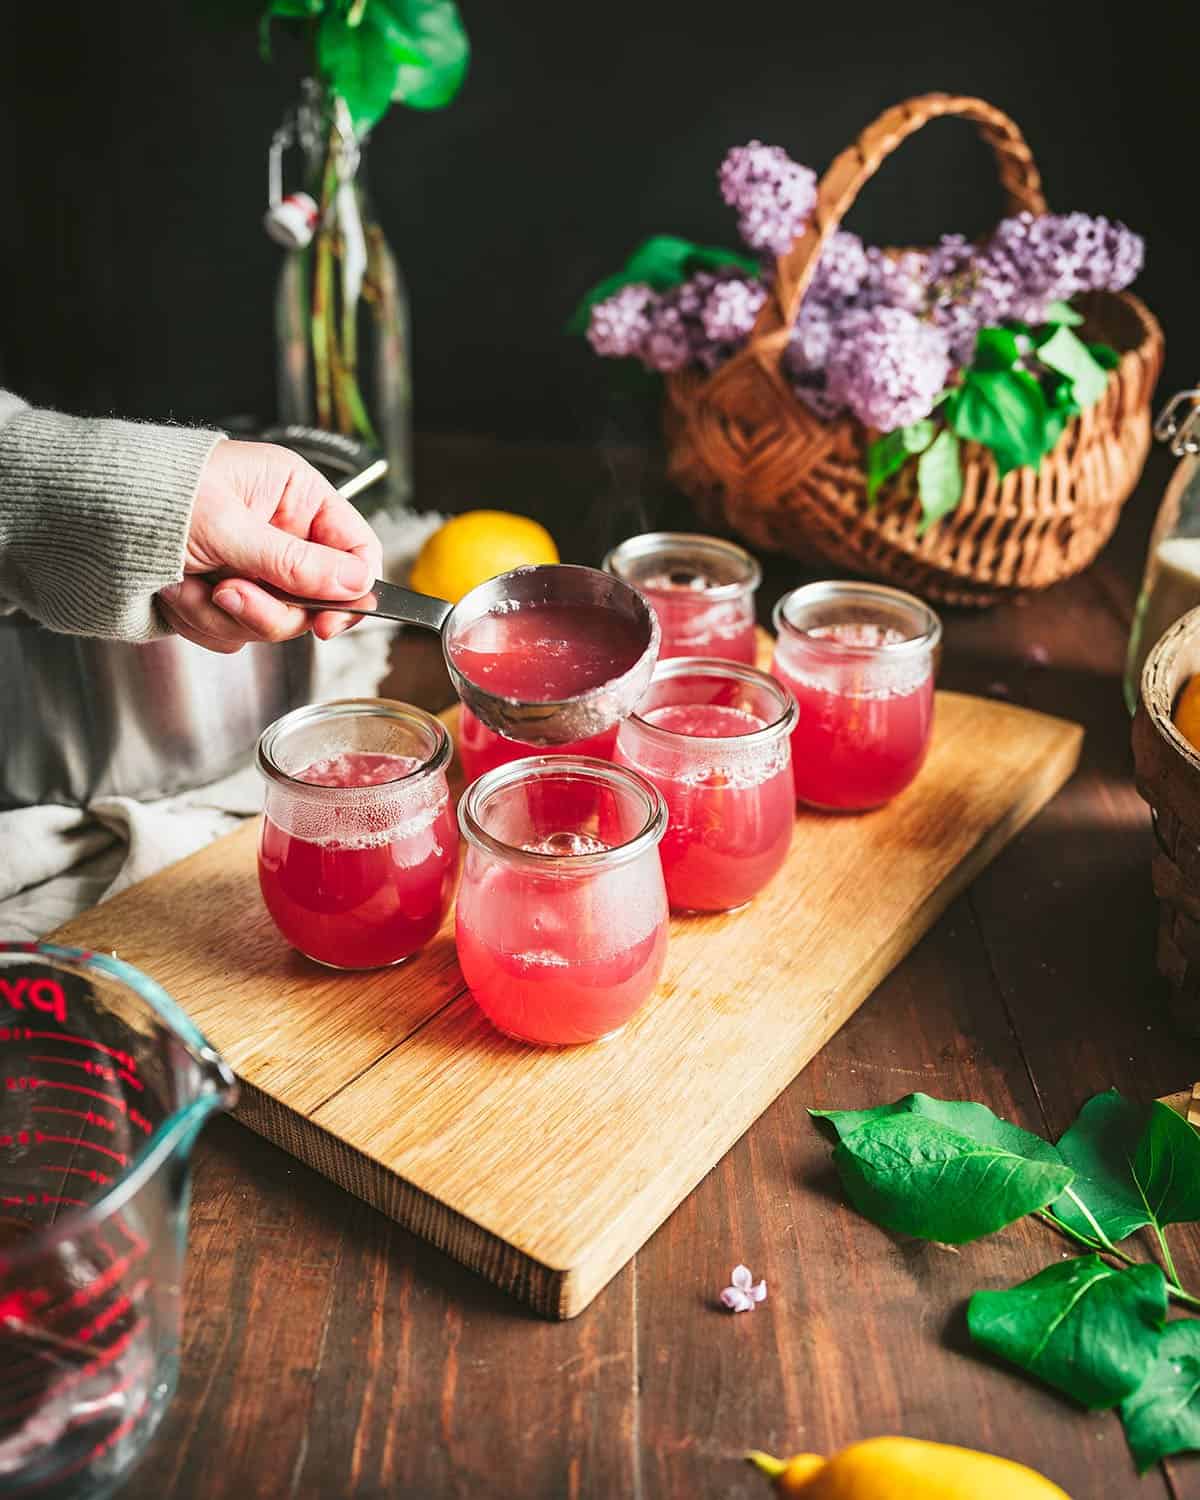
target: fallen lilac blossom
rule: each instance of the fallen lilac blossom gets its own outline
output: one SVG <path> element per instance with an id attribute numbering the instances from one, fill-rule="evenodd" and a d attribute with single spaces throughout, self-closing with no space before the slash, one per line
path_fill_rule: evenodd
<path id="1" fill-rule="evenodd" d="M 720 1299 L 724 1306 L 734 1312 L 753 1311 L 756 1304 L 765 1300 L 767 1293 L 765 1280 L 754 1283 L 752 1274 L 746 1266 L 738 1264 L 731 1273 L 731 1285 L 721 1292 Z"/>

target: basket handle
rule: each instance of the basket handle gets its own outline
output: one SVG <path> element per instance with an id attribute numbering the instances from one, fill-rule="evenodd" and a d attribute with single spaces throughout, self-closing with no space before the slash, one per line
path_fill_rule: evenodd
<path id="1" fill-rule="evenodd" d="M 773 290 L 759 315 L 750 343 L 759 346 L 765 339 L 771 347 L 786 342 L 826 241 L 836 229 L 867 181 L 900 144 L 932 119 L 949 115 L 974 121 L 993 152 L 1011 213 L 1027 211 L 1039 216 L 1047 211 L 1039 173 L 1021 131 L 1007 115 L 978 98 L 936 93 L 915 97 L 882 113 L 859 137 L 856 142 L 834 159 L 818 184 L 816 205 L 805 229 L 777 263 Z M 782 339 L 769 336 L 782 333 Z"/>

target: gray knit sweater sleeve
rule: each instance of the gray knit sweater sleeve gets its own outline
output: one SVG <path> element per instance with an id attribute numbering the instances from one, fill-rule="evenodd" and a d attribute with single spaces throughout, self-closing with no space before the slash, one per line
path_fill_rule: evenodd
<path id="1" fill-rule="evenodd" d="M 220 432 L 74 417 L 29 407 L 8 392 L 0 391 L 0 610 L 21 609 L 54 630 L 141 642 L 168 632 L 153 603 L 158 590 L 181 577 L 190 513 L 201 471 Z"/>

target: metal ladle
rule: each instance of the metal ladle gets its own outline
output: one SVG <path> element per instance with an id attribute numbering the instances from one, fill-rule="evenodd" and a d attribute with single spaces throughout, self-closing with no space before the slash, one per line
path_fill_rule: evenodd
<path id="1" fill-rule="evenodd" d="M 301 598 L 268 588 L 275 596 L 312 610 L 327 610 L 395 620 L 439 633 L 447 668 L 459 698 L 488 728 L 519 742 L 540 746 L 570 743 L 600 735 L 628 716 L 646 692 L 658 653 L 661 632 L 655 614 L 641 594 L 614 576 L 596 569 L 563 564 L 520 567 L 482 583 L 455 604 L 378 579 L 368 593 L 350 602 Z M 450 648 L 477 621 L 493 612 L 548 605 L 558 607 L 602 607 L 636 623 L 643 645 L 636 662 L 621 675 L 581 694 L 550 702 L 516 700 L 496 694 L 465 677 L 455 664 Z"/>

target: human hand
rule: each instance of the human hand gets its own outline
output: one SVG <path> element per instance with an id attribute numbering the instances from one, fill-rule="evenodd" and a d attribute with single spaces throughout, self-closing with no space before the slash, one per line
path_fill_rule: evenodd
<path id="1" fill-rule="evenodd" d="M 256 579 L 302 597 L 352 600 L 364 594 L 381 571 L 381 546 L 370 525 L 309 463 L 288 449 L 264 443 L 223 440 L 214 448 L 201 474 L 189 528 L 182 581 L 158 592 L 161 610 L 175 632 L 210 650 L 229 654 L 254 641 L 282 641 L 311 631 L 325 640 L 355 624 L 359 617 L 329 610 L 313 612 L 285 603 L 257 585 Z M 199 576 L 216 572 L 225 575 L 214 585 Z"/>

